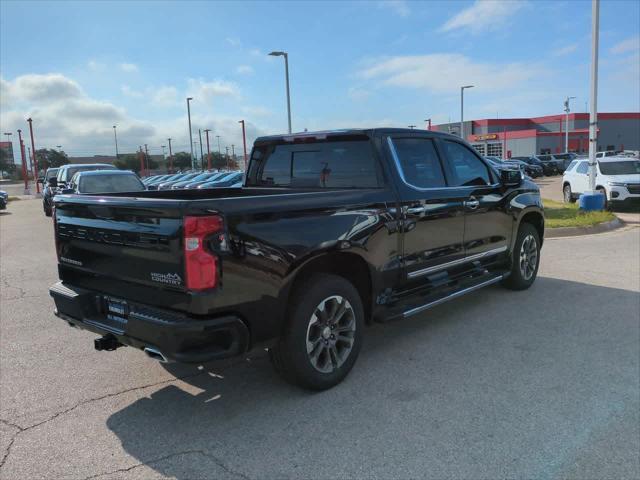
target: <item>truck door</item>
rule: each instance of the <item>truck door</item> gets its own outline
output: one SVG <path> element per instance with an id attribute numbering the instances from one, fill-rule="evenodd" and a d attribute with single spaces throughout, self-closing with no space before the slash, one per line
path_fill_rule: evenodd
<path id="1" fill-rule="evenodd" d="M 438 144 L 445 157 L 444 167 L 448 182 L 452 189 L 457 192 L 463 197 L 464 219 L 464 242 L 465 258 L 467 262 L 491 258 L 497 255 L 506 255 L 512 234 L 513 220 L 508 211 L 508 202 L 504 194 L 497 174 L 470 148 L 461 142 L 451 139 L 439 139 Z"/>
<path id="2" fill-rule="evenodd" d="M 447 187 L 442 163 L 433 138 L 419 134 L 413 135 L 408 133 L 387 137 L 387 141 L 398 177 L 396 181 L 399 192 L 403 230 L 403 241 L 402 256 L 406 281 L 424 282 L 427 277 L 440 272 L 446 273 L 447 268 L 464 259 L 463 237 L 464 233 L 464 222 L 463 197 L 459 191 Z"/>

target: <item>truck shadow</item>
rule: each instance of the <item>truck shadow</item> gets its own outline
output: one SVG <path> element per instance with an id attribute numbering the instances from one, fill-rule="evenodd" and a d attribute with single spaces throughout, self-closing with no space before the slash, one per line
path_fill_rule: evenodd
<path id="1" fill-rule="evenodd" d="M 519 432 L 532 431 L 550 440 L 545 451 L 552 452 L 561 410 L 582 411 L 582 416 L 562 416 L 563 429 L 585 429 L 584 418 L 597 406 L 619 404 L 637 385 L 638 339 L 628 335 L 637 331 L 638 292 L 541 277 L 528 292 L 511 292 L 495 286 L 428 311 L 418 318 L 367 328 L 366 342 L 357 364 L 345 382 L 330 391 L 311 393 L 287 385 L 273 371 L 265 351 L 239 361 L 199 366 L 171 365 L 166 368 L 181 380 L 156 390 L 108 417 L 107 427 L 118 437 L 124 450 L 139 462 L 163 476 L 180 479 L 211 478 L 358 477 L 372 471 L 384 478 L 398 476 L 398 459 L 402 460 L 405 476 L 423 476 L 427 470 L 440 477 L 477 471 L 479 465 L 500 465 L 503 455 L 520 459 L 512 468 L 522 467 L 522 474 L 537 476 L 527 460 L 538 443 L 525 441 Z M 630 373 L 628 388 L 617 389 L 607 382 L 615 365 L 619 384 Z M 487 448 L 476 456 L 460 453 L 477 448 L 480 440 Z M 572 390 L 576 375 L 581 378 L 581 390 Z M 445 470 L 453 462 L 457 462 L 455 469 Z M 513 434 L 521 440 L 514 446 Z M 374 470 L 360 470 L 363 464 Z"/>

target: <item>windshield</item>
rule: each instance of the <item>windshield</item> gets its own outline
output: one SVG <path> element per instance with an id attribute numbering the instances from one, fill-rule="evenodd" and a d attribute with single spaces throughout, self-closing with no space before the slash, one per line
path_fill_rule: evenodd
<path id="1" fill-rule="evenodd" d="M 46 179 L 49 180 L 57 176 L 58 170 L 57 168 L 52 168 L 54 169 L 48 169 L 46 173 Z"/>
<path id="2" fill-rule="evenodd" d="M 137 176 L 133 174 L 129 175 L 117 174 L 95 175 L 80 176 L 78 190 L 82 193 L 104 193 L 127 192 L 145 190 L 144 186 Z"/>
<path id="3" fill-rule="evenodd" d="M 623 175 L 640 174 L 640 161 L 638 160 L 627 161 L 626 159 L 622 161 L 616 161 L 598 162 L 600 170 L 603 175 Z"/>

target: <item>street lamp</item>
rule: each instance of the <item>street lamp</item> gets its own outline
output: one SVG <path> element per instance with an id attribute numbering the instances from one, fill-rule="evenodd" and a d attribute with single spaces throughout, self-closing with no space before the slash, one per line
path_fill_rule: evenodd
<path id="1" fill-rule="evenodd" d="M 7 132 L 9 133 L 4 133 L 5 136 L 7 136 L 7 142 L 11 144 L 12 160 L 12 161 L 15 167 L 15 157 L 13 153 L 13 150 L 12 141 L 10 137 L 12 134 L 12 132 Z M 3 178 L 3 173 L 4 172 L 0 171 L 0 178 Z"/>
<path id="2" fill-rule="evenodd" d="M 460 137 L 464 139 L 464 127 L 463 123 L 464 109 L 464 89 L 472 88 L 475 86 L 471 85 L 466 85 L 468 86 L 462 86 L 460 87 L 461 95 L 461 107 L 460 128 Z"/>
<path id="3" fill-rule="evenodd" d="M 171 143 L 172 138 L 168 138 L 169 154 L 169 173 L 173 173 L 173 161 Z"/>
<path id="4" fill-rule="evenodd" d="M 36 184 L 36 193 L 40 195 L 40 190 L 38 180 L 38 170 L 37 159 L 34 140 L 32 121 L 32 119 L 28 117 L 27 121 L 29 125 L 30 133 L 31 145 L 31 149 L 33 153 L 33 172 L 34 180 Z"/>
<path id="5" fill-rule="evenodd" d="M 120 158 L 119 157 L 118 148 L 117 135 L 117 131 L 116 133 L 117 126 L 115 125 L 113 125 L 114 137 L 115 143 L 116 159 Z"/>
<path id="6" fill-rule="evenodd" d="M 430 131 L 431 129 L 431 118 L 427 118 L 429 119 L 425 119 L 425 121 L 427 124 L 427 130 Z"/>
<path id="7" fill-rule="evenodd" d="M 217 138 L 218 148 L 219 156 L 221 157 L 220 139 L 220 136 L 217 135 L 216 138 Z"/>
<path id="8" fill-rule="evenodd" d="M 288 60 L 288 56 L 287 52 L 279 51 L 273 51 L 268 55 L 273 56 L 283 56 L 285 61 L 285 67 L 286 89 L 287 101 L 288 123 L 288 133 L 290 134 L 292 133 L 291 120 L 290 91 L 289 88 L 289 79 Z"/>
<path id="9" fill-rule="evenodd" d="M 566 125 L 565 132 L 565 153 L 568 153 L 569 130 L 569 119 L 570 107 L 569 103 L 571 99 L 575 99 L 577 97 L 573 96 L 567 96 L 564 102 L 564 105 L 565 109 L 564 109 L 566 116 L 565 127 Z"/>
<path id="10" fill-rule="evenodd" d="M 243 170 L 246 170 L 247 158 L 246 136 L 245 129 L 245 120 L 240 120 L 239 123 L 241 123 L 242 127 L 243 145 Z"/>
<path id="11" fill-rule="evenodd" d="M 191 119 L 190 110 L 190 101 L 193 100 L 193 97 L 187 97 L 186 101 L 187 101 L 188 118 L 189 134 L 189 139 L 191 158 L 191 162 L 192 168 L 195 168 L 194 165 L 193 144 L 192 133 Z"/>
<path id="12" fill-rule="evenodd" d="M 211 159 L 210 148 L 209 137 L 209 133 L 212 129 L 204 129 L 205 132 L 207 144 L 207 170 L 211 171 Z"/>

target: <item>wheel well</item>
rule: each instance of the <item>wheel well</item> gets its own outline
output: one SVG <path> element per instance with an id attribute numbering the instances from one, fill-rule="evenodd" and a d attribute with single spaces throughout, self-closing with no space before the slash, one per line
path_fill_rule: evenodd
<path id="1" fill-rule="evenodd" d="M 564 191 L 564 187 L 569 186 L 571 186 L 569 181 L 564 181 L 563 184 L 563 189 Z"/>
<path id="2" fill-rule="evenodd" d="M 307 262 L 294 276 L 288 296 L 290 297 L 295 294 L 296 290 L 305 282 L 305 280 L 318 273 L 327 273 L 341 276 L 351 282 L 358 291 L 362 300 L 366 322 L 370 322 L 372 314 L 372 284 L 371 277 L 368 265 L 365 260 L 356 254 L 343 252 L 337 252 L 335 253 L 323 254 Z"/>
<path id="3" fill-rule="evenodd" d="M 544 220 L 542 215 L 538 212 L 529 212 L 522 217 L 520 224 L 528 223 L 534 226 L 538 232 L 541 243 L 542 244 L 544 236 Z"/>

